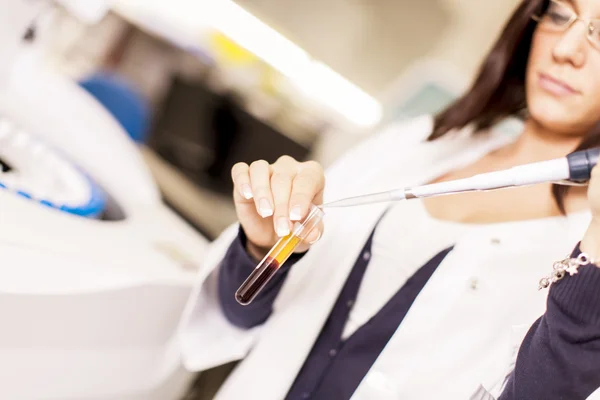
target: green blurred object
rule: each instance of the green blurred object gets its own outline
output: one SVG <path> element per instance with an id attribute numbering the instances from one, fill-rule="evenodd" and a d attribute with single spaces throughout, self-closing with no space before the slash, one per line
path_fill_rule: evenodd
<path id="1" fill-rule="evenodd" d="M 417 91 L 395 107 L 391 114 L 394 121 L 416 117 L 425 114 L 434 114 L 442 110 L 453 101 L 457 98 L 457 94 L 437 83 L 431 82 L 425 82 Z"/>
<path id="2" fill-rule="evenodd" d="M 413 118 L 425 114 L 435 114 L 441 111 L 453 102 L 461 94 L 455 92 L 439 83 L 430 81 L 424 81 L 422 85 L 410 95 L 401 102 L 392 108 L 390 115 L 392 121 L 396 121 Z M 509 118 L 499 123 L 495 129 L 510 134 L 519 134 L 522 129 L 522 121 L 515 118 Z"/>

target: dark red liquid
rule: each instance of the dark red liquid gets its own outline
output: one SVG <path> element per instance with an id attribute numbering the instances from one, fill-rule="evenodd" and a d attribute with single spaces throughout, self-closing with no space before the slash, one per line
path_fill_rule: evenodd
<path id="1" fill-rule="evenodd" d="M 235 295 L 236 301 L 242 305 L 248 305 L 264 287 L 281 266 L 275 259 L 269 257 L 265 259 L 263 263 L 256 268 L 254 270 L 236 292 Z"/>

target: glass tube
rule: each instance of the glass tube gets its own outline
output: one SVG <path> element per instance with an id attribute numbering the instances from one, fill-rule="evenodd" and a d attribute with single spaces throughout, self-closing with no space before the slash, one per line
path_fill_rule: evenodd
<path id="1" fill-rule="evenodd" d="M 281 238 L 271 249 L 236 292 L 235 297 L 236 301 L 244 306 L 250 304 L 253 300 L 290 256 L 300 243 L 305 240 L 322 219 L 324 213 L 319 207 L 312 205 L 309 214 L 303 221 L 295 223 L 291 233 L 286 236 Z"/>

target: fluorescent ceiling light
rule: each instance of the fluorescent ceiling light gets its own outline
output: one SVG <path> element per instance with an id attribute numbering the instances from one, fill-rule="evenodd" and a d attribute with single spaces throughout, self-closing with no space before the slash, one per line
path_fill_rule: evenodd
<path id="1" fill-rule="evenodd" d="M 364 126 L 374 126 L 380 121 L 382 113 L 381 106 L 375 99 L 322 63 L 311 58 L 309 54 L 240 6 L 230 0 L 219 0 L 212 2 L 210 9 L 211 18 L 207 19 L 213 27 L 229 37 L 241 46 L 255 54 L 291 80 L 305 93 L 315 100 L 319 101 L 335 110 L 357 125 Z"/>

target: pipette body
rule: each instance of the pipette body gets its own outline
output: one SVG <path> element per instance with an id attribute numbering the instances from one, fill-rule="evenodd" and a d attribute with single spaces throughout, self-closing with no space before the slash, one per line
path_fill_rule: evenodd
<path id="1" fill-rule="evenodd" d="M 394 189 L 386 192 L 382 192 L 347 198 L 324 204 L 322 208 L 337 207 L 347 207 L 375 203 L 428 197 L 472 191 L 486 191 L 504 188 L 525 186 L 548 182 L 564 184 L 576 184 L 589 180 L 593 168 L 597 163 L 600 152 L 599 148 L 570 153 L 567 157 L 517 166 L 509 169 L 480 174 L 467 178 L 424 185 L 414 187 Z"/>

